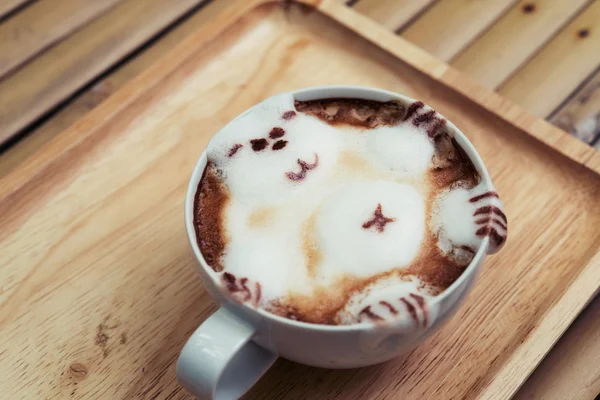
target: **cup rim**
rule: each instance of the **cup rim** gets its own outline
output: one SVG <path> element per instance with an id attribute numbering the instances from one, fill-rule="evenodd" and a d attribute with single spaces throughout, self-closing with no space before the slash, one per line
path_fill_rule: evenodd
<path id="1" fill-rule="evenodd" d="M 352 85 L 326 85 L 324 86 L 315 86 L 286 92 L 293 96 L 295 100 L 304 101 L 329 98 L 358 98 L 367 100 L 382 101 L 398 100 L 408 104 L 417 100 L 398 93 L 383 89 Z M 186 193 L 184 215 L 188 240 L 198 263 L 212 282 L 223 295 L 227 296 L 220 288 L 219 282 L 215 279 L 214 272 L 204 258 L 198 246 L 193 219 L 195 198 L 197 189 L 207 163 L 207 154 L 205 147 L 195 165 L 189 181 Z M 274 322 L 305 329 L 335 332 L 362 331 L 369 331 L 378 328 L 378 324 L 326 325 L 292 320 L 269 312 L 261 308 L 254 308 L 244 303 L 234 302 L 250 312 L 256 313 Z M 460 276 L 446 289 L 440 295 L 434 296 L 427 301 L 433 306 L 438 305 L 453 294 L 470 276 L 476 272 L 481 259 L 485 257 L 489 248 L 489 237 L 485 236 L 472 260 Z M 488 172 L 479 154 L 463 132 L 444 116 L 439 114 L 447 120 L 446 126 L 461 147 L 468 155 L 488 189 L 493 191 L 493 185 Z M 234 121 L 250 111 L 260 103 L 258 103 L 231 119 Z M 385 321 L 385 327 L 393 326 L 396 320 Z"/>

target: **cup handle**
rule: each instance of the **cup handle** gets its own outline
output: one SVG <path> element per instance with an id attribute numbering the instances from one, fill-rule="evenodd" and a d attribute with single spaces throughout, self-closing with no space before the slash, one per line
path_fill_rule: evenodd
<path id="1" fill-rule="evenodd" d="M 252 326 L 235 315 L 225 307 L 221 307 L 218 311 L 208 318 L 192 335 L 184 346 L 177 362 L 177 380 L 189 391 L 202 399 L 229 400 L 238 398 L 251 388 L 276 360 L 277 355 L 250 340 L 255 332 Z"/>

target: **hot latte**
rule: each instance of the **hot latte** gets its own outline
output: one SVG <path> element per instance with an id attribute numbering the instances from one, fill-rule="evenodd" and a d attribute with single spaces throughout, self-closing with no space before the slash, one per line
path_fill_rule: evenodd
<path id="1" fill-rule="evenodd" d="M 445 119 L 423 103 L 378 102 L 359 99 L 325 99 L 298 103 L 291 94 L 282 94 L 266 100 L 235 119 L 213 137 L 207 148 L 208 162 L 196 194 L 194 218 L 198 243 L 204 258 L 219 277 L 223 290 L 236 300 L 290 319 L 319 324 L 375 323 L 405 315 L 418 326 L 426 327 L 433 317 L 427 303 L 451 285 L 470 263 L 484 238 L 488 236 L 492 250 L 500 248 L 507 237 L 507 221 L 497 194 L 487 189 L 470 159 L 453 137 Z"/>

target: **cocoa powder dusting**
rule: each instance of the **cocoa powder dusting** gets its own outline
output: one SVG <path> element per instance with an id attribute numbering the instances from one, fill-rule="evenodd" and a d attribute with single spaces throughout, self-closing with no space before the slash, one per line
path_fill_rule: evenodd
<path id="1" fill-rule="evenodd" d="M 300 181 L 306 178 L 307 172 L 313 170 L 318 166 L 319 162 L 318 154 L 315 153 L 315 160 L 312 164 L 300 159 L 297 160 L 297 164 L 301 167 L 299 172 L 288 172 L 285 174 L 290 180 L 295 181 Z"/>
<path id="2" fill-rule="evenodd" d="M 331 125 L 348 125 L 366 128 L 374 128 L 378 126 L 391 126 L 396 124 L 404 118 L 405 114 L 405 107 L 398 101 L 381 102 L 359 99 L 337 99 L 333 98 L 329 99 L 306 101 L 296 101 L 295 106 L 298 111 L 314 116 Z"/>
<path id="3" fill-rule="evenodd" d="M 475 203 L 482 199 L 492 197 L 499 198 L 498 194 L 495 192 L 490 191 L 477 196 L 475 196 L 469 200 L 471 203 Z"/>
<path id="4" fill-rule="evenodd" d="M 258 138 L 260 139 L 254 139 L 250 140 L 251 148 L 252 146 L 253 151 L 258 152 L 263 150 L 268 146 L 268 142 L 267 140 L 263 138 Z"/>
<path id="5" fill-rule="evenodd" d="M 444 189 L 457 184 L 467 189 L 475 187 L 480 182 L 480 176 L 471 160 L 455 139 L 450 137 L 447 133 L 440 133 L 434 137 L 435 153 L 432 161 L 434 168 L 428 172 L 430 182 L 439 190 Z"/>
<path id="6" fill-rule="evenodd" d="M 282 149 L 286 146 L 288 142 L 285 140 L 279 140 L 273 144 L 272 149 L 276 151 Z"/>
<path id="7" fill-rule="evenodd" d="M 364 292 L 366 288 L 380 280 L 387 279 L 391 277 L 397 277 L 401 279 L 410 279 L 408 271 L 391 270 L 366 278 L 361 278 L 350 276 L 345 276 L 340 278 L 330 286 L 326 287 L 318 287 L 311 295 L 301 294 L 292 294 L 288 296 L 271 303 L 267 310 L 272 313 L 287 318 L 293 317 L 292 319 L 303 322 L 309 323 L 329 325 L 339 325 L 339 322 L 336 315 L 342 309 L 352 296 Z M 381 304 L 387 307 L 392 314 L 399 313 L 391 304 L 385 305 L 383 301 Z"/>
<path id="8" fill-rule="evenodd" d="M 370 229 L 373 225 L 377 231 L 381 233 L 384 232 L 386 224 L 393 222 L 395 222 L 395 218 L 389 218 L 384 216 L 382 211 L 382 207 L 380 203 L 379 203 L 374 211 L 372 219 L 362 224 L 362 229 Z"/>
<path id="9" fill-rule="evenodd" d="M 423 327 L 427 327 L 428 325 L 428 310 L 427 305 L 423 297 L 419 295 L 412 293 L 409 295 L 414 299 L 415 299 L 418 305 L 422 312 L 423 318 Z"/>
<path id="10" fill-rule="evenodd" d="M 465 268 L 460 266 L 446 255 L 442 254 L 436 244 L 437 240 L 432 234 L 428 233 L 421 251 L 416 260 L 408 269 L 408 272 L 415 275 L 429 286 L 443 290 L 447 288 L 461 275 Z"/>
<path id="11" fill-rule="evenodd" d="M 473 216 L 482 215 L 486 215 L 490 213 L 492 213 L 496 215 L 502 219 L 506 224 L 507 222 L 507 218 L 505 214 L 498 207 L 494 206 L 483 206 L 479 208 L 478 208 L 473 215 Z"/>
<path id="12" fill-rule="evenodd" d="M 430 110 L 426 112 L 417 116 L 413 119 L 413 125 L 418 126 L 425 123 L 426 124 L 434 120 L 435 115 L 436 117 L 436 113 L 434 110 Z"/>
<path id="13" fill-rule="evenodd" d="M 403 121 L 406 121 L 413 117 L 417 112 L 420 109 L 424 107 L 424 103 L 420 101 L 416 101 L 409 105 L 403 118 Z"/>
<path id="14" fill-rule="evenodd" d="M 409 314 L 413 320 L 417 322 L 417 326 L 419 321 L 415 307 L 409 302 L 404 298 L 400 298 L 399 300 L 404 304 Z"/>
<path id="15" fill-rule="evenodd" d="M 239 144 L 234 144 L 230 149 L 228 152 L 227 157 L 231 158 L 232 157 L 237 153 L 237 151 L 243 147 L 243 145 Z"/>
<path id="16" fill-rule="evenodd" d="M 292 110 L 283 112 L 282 119 L 286 120 L 290 120 L 294 117 L 296 116 L 296 112 Z"/>
<path id="17" fill-rule="evenodd" d="M 440 118 L 436 118 L 429 126 L 427 129 L 427 133 L 430 138 L 433 138 L 441 129 L 445 127 L 446 123 L 447 123 L 445 119 Z"/>
<path id="18" fill-rule="evenodd" d="M 194 206 L 194 225 L 196 232 L 196 238 L 201 252 L 205 260 L 214 271 L 218 272 L 223 270 L 223 266 L 221 262 L 221 258 L 224 252 L 226 243 L 226 236 L 223 227 L 224 210 L 229 200 L 229 195 L 217 174 L 216 169 L 210 161 L 206 167 L 199 184 Z"/>
<path id="19" fill-rule="evenodd" d="M 243 302 L 247 302 L 251 300 L 254 305 L 257 306 L 261 298 L 262 291 L 260 283 L 256 282 L 254 285 L 254 297 L 252 291 L 249 286 L 249 280 L 245 277 L 238 278 L 233 273 L 225 272 L 221 275 L 222 283 L 228 292 L 229 291 L 233 296 L 233 297 Z"/>
<path id="20" fill-rule="evenodd" d="M 380 301 L 379 303 L 383 306 L 387 308 L 391 314 L 396 315 L 398 314 L 398 310 L 395 309 L 389 302 L 385 301 Z"/>
<path id="21" fill-rule="evenodd" d="M 256 303 L 254 304 L 258 305 L 262 297 L 262 287 L 260 283 L 256 281 L 255 286 L 255 297 L 256 297 L 255 301 Z"/>
<path id="22" fill-rule="evenodd" d="M 497 246 L 500 246 L 506 239 L 504 236 L 500 235 L 494 227 L 490 225 L 487 225 L 482 227 L 476 231 L 476 235 L 482 237 L 489 236 L 491 241 Z"/>
<path id="23" fill-rule="evenodd" d="M 361 310 L 359 314 L 359 318 L 363 315 L 367 317 L 369 319 L 373 321 L 383 320 L 383 318 L 377 314 L 376 314 L 371 310 L 371 306 L 368 306 Z"/>

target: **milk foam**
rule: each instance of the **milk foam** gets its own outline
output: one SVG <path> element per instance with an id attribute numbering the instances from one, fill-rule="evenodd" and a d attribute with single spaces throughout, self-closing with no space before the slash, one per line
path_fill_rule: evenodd
<path id="1" fill-rule="evenodd" d="M 473 235 L 475 228 L 468 202 L 470 194 L 467 189 L 452 189 L 438 196 L 431 219 L 426 214 L 426 199 L 430 192 L 425 173 L 432 168 L 432 158 L 435 152 L 433 143 L 422 130 L 409 123 L 365 129 L 348 126 L 332 126 L 312 116 L 297 112 L 288 119 L 284 114 L 295 110 L 293 96 L 282 94 L 268 99 L 234 120 L 213 137 L 208 146 L 208 158 L 217 169 L 230 195 L 224 214 L 227 243 L 222 262 L 225 272 L 247 279 L 247 286 L 260 281 L 261 291 L 259 305 L 266 307 L 270 302 L 292 294 L 311 294 L 317 288 L 329 287 L 345 277 L 367 278 L 391 271 L 403 273 L 419 255 L 428 227 L 439 236 L 438 246 L 446 253 L 452 252 L 452 244 L 465 244 L 476 249 L 481 240 Z M 341 323 L 374 322 L 358 316 L 364 305 L 390 298 L 394 301 L 416 293 L 425 298 L 431 297 L 431 292 L 417 277 L 375 281 L 369 290 L 352 298 L 337 317 Z M 388 307 L 374 305 L 378 313 L 389 313 Z M 274 143 L 285 141 L 284 147 L 274 151 Z M 269 136 L 275 127 L 279 133 Z M 253 149 L 253 141 L 262 144 Z"/>
<path id="2" fill-rule="evenodd" d="M 365 288 L 362 292 L 354 294 L 336 316 L 337 321 L 341 324 L 369 323 L 385 320 L 397 319 L 401 315 L 408 316 L 407 323 L 417 328 L 420 326 L 429 327 L 437 315 L 437 307 L 425 306 L 433 296 L 432 292 L 427 290 L 426 286 L 415 277 L 397 276 L 392 276 L 387 278 L 379 280 Z M 417 296 L 414 288 L 422 288 Z"/>
<path id="3" fill-rule="evenodd" d="M 315 154 L 318 154 L 318 168 L 309 171 L 311 184 L 320 182 L 327 177 L 329 171 L 334 165 L 342 143 L 335 129 L 313 118 L 298 115 L 287 121 L 281 118 L 283 113 L 294 109 L 293 98 L 287 93 L 267 99 L 223 128 L 210 142 L 208 148 L 209 157 L 219 168 L 233 198 L 238 199 L 248 206 L 261 206 L 283 202 L 308 188 L 304 185 L 289 180 L 285 173 L 302 171 L 296 160 L 303 160 L 311 164 L 315 162 Z M 282 127 L 286 132 L 280 139 L 288 142 L 282 150 L 271 150 L 276 140 L 269 138 L 269 132 L 275 127 Z M 268 145 L 264 150 L 254 151 L 249 142 L 256 139 L 267 139 Z M 229 158 L 230 151 L 236 146 L 243 145 Z"/>
<path id="4" fill-rule="evenodd" d="M 320 280 L 343 273 L 361 277 L 367 277 L 387 271 L 391 268 L 403 268 L 409 265 L 418 253 L 425 231 L 425 201 L 412 185 L 386 181 L 367 181 L 346 184 L 325 200 L 317 219 L 317 240 L 323 256 L 323 262 L 319 269 Z M 379 219 L 375 214 L 377 209 L 381 210 Z M 373 222 L 368 226 L 369 221 Z"/>
<path id="5" fill-rule="evenodd" d="M 459 188 L 444 191 L 438 195 L 434 203 L 430 224 L 430 228 L 438 238 L 437 244 L 441 251 L 460 264 L 462 259 L 467 261 L 462 262 L 465 266 L 470 260 L 468 253 L 473 253 L 481 244 L 484 238 L 489 234 L 490 229 L 497 235 L 491 235 L 489 252 L 494 253 L 503 245 L 507 233 L 506 218 L 503 212 L 503 206 L 496 192 L 492 190 L 490 191 L 483 182 L 471 189 Z"/>
<path id="6" fill-rule="evenodd" d="M 472 215 L 472 210 L 464 205 L 469 203 L 471 195 L 469 190 L 462 188 L 458 188 L 451 190 L 447 190 L 439 195 L 435 202 L 431 220 L 431 227 L 438 237 L 438 247 L 446 254 L 450 253 L 454 245 L 464 245 L 476 249 L 480 243 L 480 239 L 473 234 L 477 229 Z"/>
<path id="7" fill-rule="evenodd" d="M 371 161 L 375 164 L 384 168 L 388 168 L 398 174 L 410 176 L 421 175 L 431 166 L 431 160 L 434 154 L 434 147 L 431 142 L 422 130 L 410 124 L 402 124 L 401 130 L 399 126 L 388 127 L 386 126 L 380 127 L 367 134 L 367 152 Z"/>

